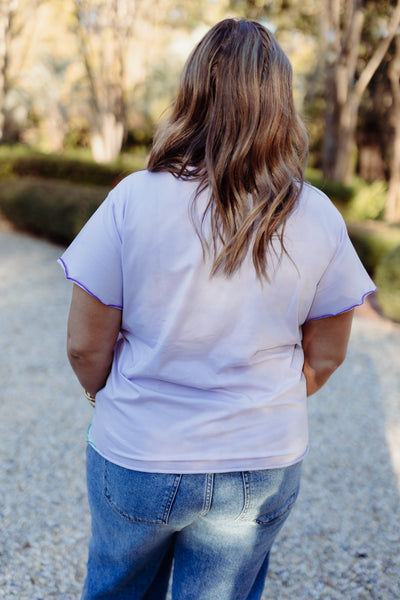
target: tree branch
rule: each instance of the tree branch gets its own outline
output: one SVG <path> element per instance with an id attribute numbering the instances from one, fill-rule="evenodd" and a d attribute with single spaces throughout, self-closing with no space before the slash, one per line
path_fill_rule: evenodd
<path id="1" fill-rule="evenodd" d="M 374 74 L 382 61 L 395 35 L 400 22 L 400 0 L 397 0 L 396 6 L 388 25 L 388 33 L 386 37 L 381 40 L 372 56 L 361 73 L 357 82 L 352 91 L 352 96 L 358 99 L 362 96 Z"/>
<path id="2" fill-rule="evenodd" d="M 76 31 L 77 36 L 81 49 L 81 53 L 86 73 L 88 78 L 89 84 L 91 91 L 91 96 L 95 114 L 99 114 L 100 108 L 98 93 L 94 74 L 90 62 L 89 58 L 88 41 L 85 36 L 81 22 L 81 15 L 79 7 L 75 6 L 74 14 L 77 20 Z"/>

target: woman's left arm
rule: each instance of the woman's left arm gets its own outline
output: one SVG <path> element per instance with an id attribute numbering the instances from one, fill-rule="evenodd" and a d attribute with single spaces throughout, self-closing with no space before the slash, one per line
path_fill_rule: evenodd
<path id="1" fill-rule="evenodd" d="M 117 340 L 121 325 L 122 311 L 116 308 L 105 305 L 78 286 L 74 284 L 68 321 L 67 342 L 67 352 L 70 363 L 81 385 L 93 396 L 104 386 L 112 365 L 115 344 Z"/>

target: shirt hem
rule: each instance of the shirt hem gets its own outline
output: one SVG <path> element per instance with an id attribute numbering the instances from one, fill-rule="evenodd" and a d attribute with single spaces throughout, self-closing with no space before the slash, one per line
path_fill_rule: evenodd
<path id="1" fill-rule="evenodd" d="M 340 310 L 337 312 L 330 313 L 324 314 L 320 316 L 316 316 L 306 319 L 305 323 L 306 322 L 310 322 L 311 321 L 329 317 L 337 316 L 346 312 L 348 312 L 353 309 L 363 304 L 366 297 L 377 290 L 377 286 L 375 288 L 370 290 L 363 294 L 363 295 L 360 301 L 356 303 L 351 305 L 350 307 Z"/>
<path id="2" fill-rule="evenodd" d="M 58 263 L 64 270 L 66 278 L 76 284 L 80 287 L 86 292 L 103 304 L 107 306 L 121 310 L 124 308 L 119 305 L 114 304 L 110 304 L 103 301 L 95 294 L 82 283 L 78 280 L 69 275 L 68 269 L 66 264 L 62 258 L 59 258 L 57 261 Z"/>
<path id="3" fill-rule="evenodd" d="M 283 468 L 291 466 L 300 462 L 305 458 L 309 451 L 309 446 L 301 453 L 293 455 L 289 458 L 285 460 L 283 456 L 275 456 L 252 459 L 227 459 L 221 460 L 193 461 L 172 460 L 168 461 L 145 461 L 132 459 L 122 460 L 101 451 L 88 437 L 87 441 L 103 458 L 116 465 L 129 470 L 152 473 L 179 474 L 224 473 L 233 472 L 243 472 Z"/>

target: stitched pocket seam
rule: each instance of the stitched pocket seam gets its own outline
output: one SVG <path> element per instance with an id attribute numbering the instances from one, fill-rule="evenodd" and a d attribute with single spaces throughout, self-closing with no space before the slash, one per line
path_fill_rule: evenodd
<path id="1" fill-rule="evenodd" d="M 290 497 L 285 505 L 278 510 L 271 513 L 267 513 L 266 515 L 260 515 L 258 518 L 254 519 L 254 522 L 260 525 L 269 525 L 274 522 L 285 516 L 291 509 L 295 502 L 297 497 L 297 492 L 294 492 Z M 263 520 L 261 517 L 269 517 Z"/>
<path id="2" fill-rule="evenodd" d="M 113 501 L 108 485 L 107 475 L 108 469 L 107 470 L 108 461 L 105 461 L 104 472 L 104 481 L 103 492 L 106 499 L 110 506 L 122 517 L 130 522 L 143 523 L 153 525 L 167 525 L 172 508 L 179 486 L 182 475 L 175 475 L 174 480 L 168 492 L 166 500 L 162 504 L 159 512 L 163 516 L 151 519 L 138 518 L 127 513 L 123 510 Z"/>

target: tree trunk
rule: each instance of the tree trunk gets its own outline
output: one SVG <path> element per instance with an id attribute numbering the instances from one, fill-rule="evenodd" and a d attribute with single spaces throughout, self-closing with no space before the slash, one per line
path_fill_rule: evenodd
<path id="1" fill-rule="evenodd" d="M 108 113 L 97 114 L 96 125 L 92 127 L 90 138 L 90 143 L 93 157 L 96 162 L 103 163 L 112 162 L 117 159 L 121 149 L 124 133 L 124 125 L 123 121 L 117 119 L 114 113 Z"/>
<path id="2" fill-rule="evenodd" d="M 8 90 L 8 74 L 9 48 L 11 24 L 12 23 L 13 13 L 16 7 L 15 2 L 1 0 L 0 11 L 0 143 L 3 138 L 6 119 L 5 101 Z"/>
<path id="3" fill-rule="evenodd" d="M 358 80 L 355 82 L 364 16 L 362 0 L 348 0 L 343 8 L 344 14 L 342 20 L 338 14 L 341 6 L 338 0 L 326 0 L 326 12 L 330 27 L 328 36 L 332 40 L 327 50 L 326 63 L 327 80 L 326 85 L 326 131 L 323 154 L 323 171 L 326 178 L 347 184 L 351 183 L 355 171 L 356 157 L 355 135 L 359 108 L 363 94 L 385 55 L 400 23 L 400 0 L 398 0 L 387 27 L 387 36 L 381 40 L 360 74 Z"/>
<path id="4" fill-rule="evenodd" d="M 392 112 L 392 120 L 394 131 L 394 140 L 393 153 L 390 168 L 390 179 L 386 206 L 385 215 L 388 222 L 400 222 L 400 35 L 396 36 L 396 53 L 391 65 L 389 72 L 393 99 Z"/>
<path id="5" fill-rule="evenodd" d="M 392 160 L 390 180 L 385 211 L 386 220 L 391 223 L 400 223 L 400 133 L 397 133 L 395 138 L 393 158 Z M 397 117 L 400 118 L 400 110 Z"/>
<path id="6" fill-rule="evenodd" d="M 91 123 L 90 144 L 94 160 L 103 163 L 115 161 L 120 153 L 126 128 L 126 111 L 124 85 L 125 75 L 125 60 L 126 44 L 132 34 L 132 29 L 134 21 L 132 10 L 137 9 L 137 3 L 134 3 L 134 9 L 130 10 L 130 4 L 121 0 L 103 0 L 96 5 L 92 0 L 87 0 L 74 8 L 77 19 L 77 30 L 84 64 L 89 84 L 91 113 L 90 118 Z M 97 19 L 91 24 L 87 17 L 95 8 Z M 106 45 L 101 45 L 101 38 L 105 36 L 108 31 L 109 35 Z"/>
<path id="7" fill-rule="evenodd" d="M 3 137 L 5 121 L 5 98 L 6 94 L 5 75 L 5 65 L 6 43 L 5 20 L 2 14 L 0 12 L 0 142 L 2 141 Z"/>
<path id="8" fill-rule="evenodd" d="M 354 99 L 350 99 L 341 109 L 339 113 L 337 143 L 335 157 L 332 166 L 332 180 L 341 182 L 347 185 L 351 184 L 355 170 L 357 156 L 357 151 L 355 141 L 355 136 L 359 106 L 359 102 L 355 101 Z"/>
<path id="9" fill-rule="evenodd" d="M 360 101 L 352 95 L 364 17 L 360 0 L 350 0 L 344 7 L 339 0 L 326 0 L 325 18 L 327 19 L 328 43 L 325 59 L 326 65 L 326 110 L 325 133 L 323 153 L 323 171 L 326 178 L 345 183 L 349 183 L 353 175 L 355 166 L 355 132 Z"/>

